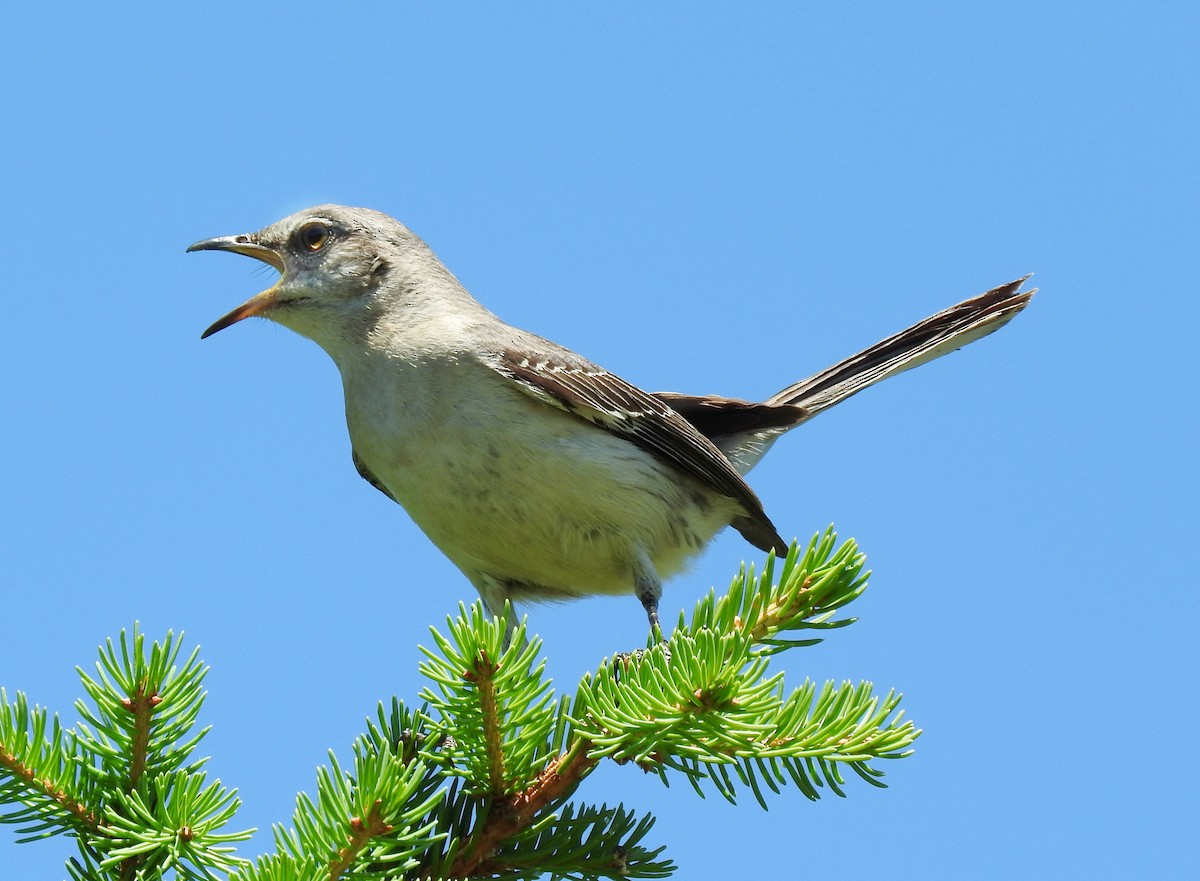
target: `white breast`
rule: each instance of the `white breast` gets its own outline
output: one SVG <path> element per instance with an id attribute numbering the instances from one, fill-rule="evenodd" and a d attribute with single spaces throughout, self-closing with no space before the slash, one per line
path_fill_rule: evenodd
<path id="1" fill-rule="evenodd" d="M 734 504 L 667 466 L 633 444 L 514 389 L 504 377 L 473 361 L 453 361 L 371 374 L 346 376 L 347 421 L 356 453 L 442 551 L 469 575 L 479 571 L 496 578 L 549 587 L 564 593 L 627 593 L 631 588 L 631 564 L 643 547 L 663 579 L 682 568 L 734 515 Z"/>

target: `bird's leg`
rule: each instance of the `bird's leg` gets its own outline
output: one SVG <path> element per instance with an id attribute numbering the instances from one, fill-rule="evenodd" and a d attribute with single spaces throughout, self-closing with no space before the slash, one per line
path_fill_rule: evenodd
<path id="1" fill-rule="evenodd" d="M 634 587 L 635 593 L 646 612 L 653 640 L 660 643 L 665 643 L 659 619 L 658 609 L 659 601 L 662 595 L 662 583 L 652 562 L 644 550 L 639 550 L 633 564 Z"/>
<path id="2" fill-rule="evenodd" d="M 666 660 L 671 660 L 667 640 L 663 637 L 658 614 L 658 604 L 662 594 L 662 584 L 657 572 L 649 556 L 643 549 L 639 549 L 633 563 L 634 591 L 646 612 L 651 631 L 651 642 L 656 642 L 661 648 Z M 653 649 L 640 648 L 630 652 L 618 653 L 614 659 L 613 675 L 616 682 L 620 683 L 621 670 L 631 664 L 639 662 Z"/>

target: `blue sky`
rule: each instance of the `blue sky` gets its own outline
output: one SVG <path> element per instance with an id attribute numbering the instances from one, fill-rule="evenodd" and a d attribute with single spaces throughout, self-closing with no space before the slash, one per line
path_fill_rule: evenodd
<path id="1" fill-rule="evenodd" d="M 151 637 L 181 629 L 209 663 L 210 770 L 242 793 L 241 827 L 285 820 L 329 747 L 343 756 L 378 700 L 419 691 L 417 645 L 472 589 L 403 514 L 353 473 L 336 370 L 317 346 L 265 322 L 247 322 L 201 343 L 209 322 L 272 282 L 272 273 L 234 256 L 183 253 L 198 238 L 250 230 L 326 200 L 382 209 L 414 228 L 478 298 L 507 320 L 558 340 L 647 388 L 761 397 L 966 296 L 1033 271 L 1041 294 L 1000 334 L 861 395 L 784 439 L 750 478 L 782 533 L 806 537 L 830 523 L 859 541 L 875 574 L 852 627 L 782 661 L 790 680 L 864 679 L 905 692 L 904 708 L 925 732 L 913 758 L 887 765 L 887 791 L 849 782 L 849 798 L 810 803 L 795 791 L 735 808 L 618 767 L 605 768 L 578 795 L 655 812 L 655 832 L 687 878 L 769 877 L 785 868 L 810 877 L 1184 877 L 1196 864 L 1197 583 L 1188 549 L 1196 542 L 1198 143 L 1195 8 L 1184 4 L 838 4 L 823 11 L 789 5 L 677 4 L 592 8 L 545 4 L 446 10 L 298 3 L 128 10 L 21 8 L 0 33 L 4 321 L 0 322 L 0 579 L 4 604 L 0 683 L 74 719 L 75 665 L 91 666 L 98 643 L 137 620 Z M 632 597 L 529 609 L 559 688 L 643 636 L 643 615 Z M 667 620 L 758 553 L 730 532 L 665 592 Z M 65 842 L 17 846 L 4 828 L 0 848 L 5 878 L 59 878 Z"/>

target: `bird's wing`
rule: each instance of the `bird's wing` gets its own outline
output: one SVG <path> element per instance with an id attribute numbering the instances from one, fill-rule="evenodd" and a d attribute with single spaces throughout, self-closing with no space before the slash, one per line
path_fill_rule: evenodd
<path id="1" fill-rule="evenodd" d="M 746 514 L 731 523 L 753 546 L 783 554 L 788 548 L 765 513 L 760 500 L 721 451 L 680 414 L 658 398 L 567 351 L 559 354 L 534 354 L 506 348 L 500 351 L 490 366 L 527 394 L 568 412 L 635 445 L 673 467 L 739 503 Z"/>
<path id="2" fill-rule="evenodd" d="M 352 457 L 353 463 L 359 475 L 371 485 L 386 496 L 393 501 L 397 501 L 390 491 L 369 469 L 356 451 L 352 449 Z"/>
<path id="3" fill-rule="evenodd" d="M 787 429 L 807 418 L 807 412 L 804 407 L 787 404 L 759 403 L 713 395 L 698 396 L 672 392 L 653 392 L 653 396 L 677 412 L 708 439 L 767 431 Z"/>

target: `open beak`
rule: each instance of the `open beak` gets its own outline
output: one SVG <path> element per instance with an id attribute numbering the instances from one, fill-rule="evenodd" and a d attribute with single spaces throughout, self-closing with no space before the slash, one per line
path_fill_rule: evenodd
<path id="1" fill-rule="evenodd" d="M 276 251 L 254 241 L 254 235 L 239 235 L 215 237 L 197 242 L 187 248 L 187 252 L 206 250 L 229 251 L 258 259 L 270 265 L 279 271 L 281 282 L 285 268 L 282 258 Z M 215 322 L 202 333 L 201 340 L 246 318 L 261 314 L 273 306 L 276 302 L 279 286 L 278 282 L 270 288 L 256 295 Z"/>

